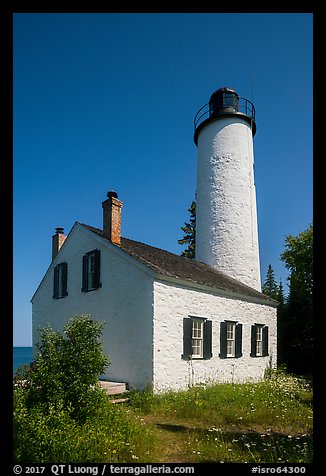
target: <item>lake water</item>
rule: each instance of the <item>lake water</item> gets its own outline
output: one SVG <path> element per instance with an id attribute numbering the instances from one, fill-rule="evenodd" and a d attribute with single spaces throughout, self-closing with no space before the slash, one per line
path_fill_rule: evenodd
<path id="1" fill-rule="evenodd" d="M 15 373 L 19 367 L 25 364 L 28 365 L 32 360 L 32 347 L 13 347 L 13 374 L 16 374 Z"/>

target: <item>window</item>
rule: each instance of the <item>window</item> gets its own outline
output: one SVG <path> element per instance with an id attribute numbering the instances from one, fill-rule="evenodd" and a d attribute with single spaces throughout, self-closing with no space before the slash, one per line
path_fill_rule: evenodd
<path id="1" fill-rule="evenodd" d="M 203 325 L 204 321 L 201 319 L 193 319 L 192 322 L 192 356 L 202 358 L 203 354 Z"/>
<path id="2" fill-rule="evenodd" d="M 256 324 L 251 326 L 251 352 L 250 356 L 255 357 L 268 356 L 268 326 L 261 324 Z"/>
<path id="3" fill-rule="evenodd" d="M 212 321 L 205 319 L 207 318 L 193 317 L 188 317 L 183 319 L 183 352 L 182 357 L 184 360 L 195 359 L 210 359 L 212 356 Z"/>
<path id="4" fill-rule="evenodd" d="M 64 297 L 68 295 L 67 288 L 67 271 L 68 267 L 66 262 L 63 262 L 55 266 L 54 270 L 53 293 L 53 298 L 55 299 L 59 299 Z"/>
<path id="5" fill-rule="evenodd" d="M 92 290 L 95 289 L 95 253 L 91 253 L 87 255 L 87 286 L 88 290 Z"/>
<path id="6" fill-rule="evenodd" d="M 82 291 L 86 292 L 95 290 L 101 287 L 100 278 L 100 250 L 96 249 L 86 253 L 83 257 L 83 262 L 82 285 Z"/>
<path id="7" fill-rule="evenodd" d="M 256 326 L 256 356 L 262 356 L 262 331 L 263 327 L 261 326 Z"/>
<path id="8" fill-rule="evenodd" d="M 236 324 L 234 323 L 227 323 L 226 332 L 227 330 L 227 357 L 234 357 L 235 355 L 235 328 Z"/>
<path id="9" fill-rule="evenodd" d="M 242 325 L 234 321 L 222 321 L 220 327 L 220 358 L 238 358 L 242 356 Z"/>
<path id="10" fill-rule="evenodd" d="M 234 93 L 230 92 L 224 92 L 224 107 L 232 107 L 236 109 L 237 111 L 238 107 L 238 99 L 236 95 Z"/>

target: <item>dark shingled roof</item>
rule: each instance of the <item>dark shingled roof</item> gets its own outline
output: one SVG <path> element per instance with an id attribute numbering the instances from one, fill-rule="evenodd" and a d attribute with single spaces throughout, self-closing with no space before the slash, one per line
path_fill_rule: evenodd
<path id="1" fill-rule="evenodd" d="M 273 300 L 268 296 L 215 269 L 203 263 L 183 257 L 167 251 L 136 241 L 121 237 L 121 244 L 120 249 L 128 254 L 159 274 L 206 286 L 213 288 L 246 296 L 264 301 L 270 305 L 278 305 L 277 301 Z M 85 224 L 81 224 L 91 231 L 103 237 L 103 232 L 99 229 Z"/>

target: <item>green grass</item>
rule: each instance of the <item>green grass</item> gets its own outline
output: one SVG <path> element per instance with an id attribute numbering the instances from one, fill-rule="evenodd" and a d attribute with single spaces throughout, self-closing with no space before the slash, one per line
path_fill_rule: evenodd
<path id="1" fill-rule="evenodd" d="M 160 395 L 153 395 L 149 392 L 131 394 L 127 412 L 131 413 L 148 428 L 158 431 L 163 443 L 161 463 L 166 456 L 176 462 L 288 462 L 295 463 L 312 461 L 312 386 L 304 380 L 291 376 L 276 373 L 263 382 L 252 384 L 220 384 L 207 387 L 194 387 L 184 392 L 171 392 Z"/>
<path id="2" fill-rule="evenodd" d="M 14 432 L 15 462 L 27 463 L 64 462 L 163 463 L 246 462 L 269 463 L 274 462 L 303 463 L 312 462 L 312 389 L 308 381 L 276 372 L 263 382 L 250 384 L 219 384 L 208 386 L 196 386 L 181 392 L 172 392 L 156 395 L 149 391 L 128 393 L 128 402 L 113 405 L 106 395 L 92 416 L 83 424 L 76 422 L 64 408 L 54 407 L 45 412 L 42 406 L 29 408 L 25 404 L 23 389 L 17 389 L 15 397 Z"/>

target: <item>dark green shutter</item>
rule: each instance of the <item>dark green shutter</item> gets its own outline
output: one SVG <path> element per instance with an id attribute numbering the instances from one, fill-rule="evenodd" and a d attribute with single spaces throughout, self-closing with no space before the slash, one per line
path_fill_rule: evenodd
<path id="1" fill-rule="evenodd" d="M 262 330 L 262 354 L 263 356 L 267 356 L 269 355 L 268 350 L 268 326 L 264 326 Z"/>
<path id="2" fill-rule="evenodd" d="M 95 289 L 101 287 L 100 278 L 101 259 L 100 250 L 96 249 L 95 251 L 94 249 L 94 285 Z"/>
<path id="3" fill-rule="evenodd" d="M 242 357 L 242 324 L 236 324 L 235 329 L 235 357 L 240 358 L 238 357 Z"/>
<path id="4" fill-rule="evenodd" d="M 68 295 L 67 288 L 67 281 L 68 265 L 65 261 L 61 266 L 63 267 L 62 272 L 62 296 L 64 297 Z"/>
<path id="5" fill-rule="evenodd" d="M 58 297 L 58 287 L 59 275 L 58 266 L 55 266 L 54 269 L 53 289 L 53 299 L 57 299 Z"/>
<path id="6" fill-rule="evenodd" d="M 251 328 L 251 351 L 250 356 L 252 357 L 256 357 L 256 335 L 257 337 L 256 325 L 252 325 Z"/>
<path id="7" fill-rule="evenodd" d="M 220 327 L 220 352 L 219 357 L 222 358 L 226 358 L 227 356 L 227 323 L 225 322 L 221 322 Z"/>
<path id="8" fill-rule="evenodd" d="M 184 318 L 183 321 L 183 350 L 182 359 L 187 360 L 191 359 L 192 351 L 192 319 L 188 318 Z"/>
<path id="9" fill-rule="evenodd" d="M 82 292 L 86 292 L 87 290 L 87 255 L 84 255 L 82 259 L 82 289 L 81 287 Z"/>
<path id="10" fill-rule="evenodd" d="M 204 335 L 203 344 L 203 357 L 204 359 L 208 359 L 212 358 L 212 321 L 208 320 L 205 320 L 203 324 Z"/>

